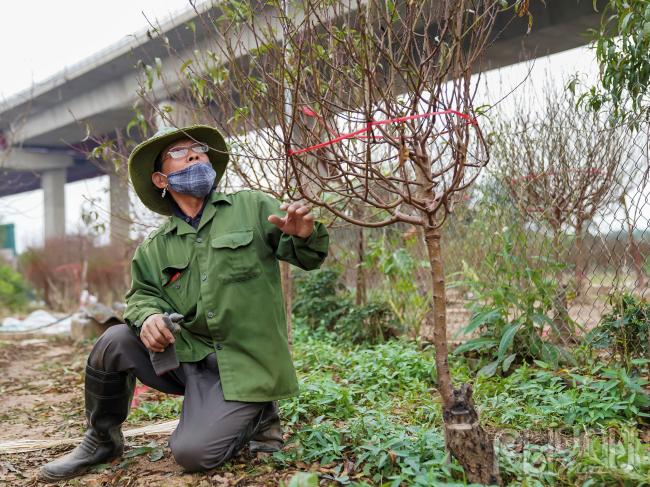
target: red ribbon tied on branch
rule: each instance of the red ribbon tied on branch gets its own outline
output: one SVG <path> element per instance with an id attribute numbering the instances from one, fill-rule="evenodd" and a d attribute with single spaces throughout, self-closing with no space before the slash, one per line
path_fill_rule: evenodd
<path id="1" fill-rule="evenodd" d="M 292 156 L 308 152 L 331 145 L 346 139 L 355 138 L 366 138 L 369 136 L 361 136 L 361 134 L 371 131 L 374 126 L 391 124 L 396 123 L 403 123 L 410 120 L 433 117 L 439 115 L 454 115 L 465 120 L 467 124 L 477 125 L 477 120 L 464 113 L 454 110 L 444 110 L 442 111 L 430 112 L 422 114 L 418 114 L 394 118 L 378 121 L 373 121 L 366 123 L 365 127 L 347 134 L 341 134 L 330 140 L 304 148 L 296 150 L 289 150 L 287 155 Z M 306 115 L 312 117 L 321 118 L 316 112 L 309 107 L 303 106 L 301 110 Z"/>

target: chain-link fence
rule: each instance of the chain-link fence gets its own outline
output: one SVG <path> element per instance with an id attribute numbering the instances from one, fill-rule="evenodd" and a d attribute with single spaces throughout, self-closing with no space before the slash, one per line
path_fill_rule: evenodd
<path id="1" fill-rule="evenodd" d="M 523 361 L 538 360 L 560 364 L 573 362 L 580 350 L 589 350 L 607 362 L 617 360 L 634 367 L 650 357 L 650 307 L 647 303 L 650 269 L 650 188 L 648 184 L 648 129 L 641 127 L 634 130 L 601 129 L 590 145 L 541 147 L 554 153 L 522 152 L 535 160 L 524 165 L 522 158 L 500 165 L 507 152 L 495 148 L 491 165 L 477 184 L 458 201 L 444 228 L 443 249 L 447 288 L 448 338 L 467 356 L 494 358 L 487 363 L 505 368 Z M 432 327 L 419 307 L 429 307 L 431 276 L 421 230 L 399 224 L 381 229 L 364 229 L 362 242 L 358 228 L 332 228 L 331 263 L 340 265 L 346 285 L 352 289 L 362 283 L 369 298 L 387 299 L 400 318 L 414 320 L 407 324 L 425 340 L 432 337 Z"/>

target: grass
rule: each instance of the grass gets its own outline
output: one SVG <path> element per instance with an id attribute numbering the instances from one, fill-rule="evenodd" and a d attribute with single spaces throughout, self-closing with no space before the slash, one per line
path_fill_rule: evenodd
<path id="1" fill-rule="evenodd" d="M 306 329 L 297 322 L 295 329 L 294 359 L 301 386 L 301 395 L 281 402 L 284 427 L 292 433 L 285 449 L 273 455 L 269 461 L 277 468 L 319 464 L 321 478 L 347 485 L 409 485 L 420 486 L 465 484 L 462 469 L 446 459 L 439 398 L 436 391 L 433 352 L 412 341 L 394 340 L 372 347 L 352 346 L 341 342 L 336 335 Z M 639 421 L 643 424 L 648 407 L 642 378 L 626 376 L 623 371 L 594 364 L 556 371 L 539 361 L 535 366 L 523 366 L 507 377 L 480 378 L 472 382 L 483 426 L 495 434 L 499 462 L 505 480 L 511 485 L 540 486 L 549 485 L 650 485 L 650 450 L 640 439 Z M 144 402 L 133 413 L 142 419 L 170 419 L 178 416 L 179 400 L 168 399 L 154 404 Z M 460 358 L 452 362 L 453 374 L 457 381 L 467 381 L 474 375 Z M 295 485 L 311 485 L 308 477 L 295 480 Z"/>

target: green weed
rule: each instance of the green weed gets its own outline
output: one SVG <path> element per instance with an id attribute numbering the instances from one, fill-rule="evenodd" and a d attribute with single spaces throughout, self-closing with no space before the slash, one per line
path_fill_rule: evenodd
<path id="1" fill-rule="evenodd" d="M 594 348 L 611 350 L 612 358 L 619 361 L 629 370 L 644 364 L 638 359 L 647 359 L 650 355 L 650 304 L 645 301 L 630 294 L 612 294 L 609 299 L 613 310 L 603 316 L 600 324 L 587 335 L 587 339 Z"/>
<path id="2" fill-rule="evenodd" d="M 172 419 L 177 419 L 180 415 L 182 403 L 182 398 L 167 398 L 160 401 L 145 401 L 140 403 L 137 408 L 133 409 L 130 414 L 129 419 L 133 421 L 171 420 Z"/>
<path id="3" fill-rule="evenodd" d="M 508 228 L 500 235 L 501 250 L 487 254 L 484 266 L 489 270 L 489 279 L 480 278 L 472 269 L 466 268 L 464 272 L 466 280 L 453 284 L 466 286 L 473 292 L 469 307 L 473 315 L 463 331 L 466 335 L 480 330 L 480 336 L 469 340 L 455 349 L 455 355 L 471 353 L 489 362 L 479 370 L 479 375 L 493 375 L 499 371 L 508 372 L 513 365 L 538 359 L 556 365 L 575 362 L 572 356 L 559 346 L 544 338 L 547 334 L 559 332 L 550 316 L 554 310 L 554 299 L 558 292 L 557 275 L 565 266 L 541 257 L 528 258 L 519 254 L 527 245 L 525 232 L 518 227 Z"/>
<path id="4" fill-rule="evenodd" d="M 354 345 L 341 340 L 336 333 L 321 330 L 314 332 L 298 320 L 295 330 L 294 356 L 301 386 L 301 395 L 280 402 L 284 424 L 293 433 L 285 449 L 273 455 L 273 462 L 290 466 L 299 461 L 331 466 L 332 474 L 320 474 L 321 478 L 347 485 L 364 482 L 370 485 L 464 485 L 464 474 L 457 463 L 446 459 L 439 400 L 435 387 L 434 354 L 416 342 L 400 339 L 371 346 Z M 524 364 L 507 377 L 480 377 L 474 382 L 475 398 L 483 423 L 499 439 L 504 431 L 520 437 L 535 432 L 549 439 L 541 446 L 528 441 L 516 448 L 506 442 L 497 441 L 499 461 L 505 477 L 511 485 L 570 485 L 576 479 L 587 481 L 587 475 L 607 431 L 637 431 L 634 427 L 646 406 L 645 381 L 624 375 L 624 369 L 595 366 L 557 370 L 548 364 L 539 361 L 531 365 Z M 600 478 L 637 479 L 647 470 L 647 446 L 638 444 L 639 467 L 634 466 L 624 477 L 620 467 L 599 466 Z M 553 439 L 556 433 L 562 437 L 577 438 L 588 436 L 588 445 L 593 445 L 591 452 L 572 445 L 556 445 Z M 457 356 L 451 363 L 453 374 L 459 381 L 470 380 L 471 372 L 465 361 Z"/>

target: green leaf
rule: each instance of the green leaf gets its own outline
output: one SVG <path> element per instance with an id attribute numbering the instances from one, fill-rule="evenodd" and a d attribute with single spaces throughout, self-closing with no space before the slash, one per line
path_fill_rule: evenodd
<path id="1" fill-rule="evenodd" d="M 513 339 L 521 325 L 518 323 L 514 323 L 516 324 L 509 325 L 505 330 L 501 338 L 497 355 L 499 360 L 503 359 L 506 352 L 509 348 L 512 343 Z"/>
<path id="2" fill-rule="evenodd" d="M 316 474 L 308 472 L 298 472 L 291 478 L 289 482 L 288 487 L 318 487 L 318 477 Z"/>
<path id="3" fill-rule="evenodd" d="M 540 313 L 532 313 L 531 316 L 532 321 L 537 324 L 543 326 L 546 324 L 551 325 L 549 326 L 554 327 L 554 324 L 551 318 L 550 319 L 547 315 Z"/>
<path id="4" fill-rule="evenodd" d="M 394 22 L 397 18 L 398 15 L 394 0 L 386 0 L 386 5 L 390 18 L 391 22 Z"/>
<path id="5" fill-rule="evenodd" d="M 498 359 L 483 367 L 478 371 L 478 375 L 487 376 L 485 377 L 490 377 L 495 374 L 496 371 L 499 364 L 499 360 Z"/>
<path id="6" fill-rule="evenodd" d="M 193 63 L 193 59 L 190 58 L 185 61 L 180 68 L 180 72 L 182 73 Z"/>
<path id="7" fill-rule="evenodd" d="M 454 354 L 457 355 L 470 351 L 479 350 L 496 347 L 497 341 L 492 338 L 480 337 L 475 339 L 470 340 L 460 345 L 454 350 Z"/>
<path id="8" fill-rule="evenodd" d="M 159 447 L 154 449 L 149 454 L 149 459 L 151 462 L 155 462 L 163 458 L 164 457 L 164 453 L 163 449 Z"/>
<path id="9" fill-rule="evenodd" d="M 496 309 L 477 312 L 471 319 L 467 326 L 463 329 L 463 333 L 468 334 L 472 332 L 477 328 L 485 324 L 489 324 L 493 323 L 498 320 L 501 316 L 500 310 Z"/>
<path id="10" fill-rule="evenodd" d="M 144 447 L 140 447 L 130 450 L 123 455 L 123 458 L 131 458 L 149 453 L 153 450 L 153 448 L 148 446 L 142 446 Z"/>
<path id="11" fill-rule="evenodd" d="M 503 372 L 507 372 L 517 355 L 515 352 L 504 359 L 502 366 L 502 368 Z"/>
<path id="12" fill-rule="evenodd" d="M 557 367 L 559 363 L 560 353 L 558 347 L 548 342 L 543 342 L 541 349 L 541 354 L 544 361 L 551 364 L 555 367 Z"/>
<path id="13" fill-rule="evenodd" d="M 631 364 L 636 365 L 642 366 L 647 364 L 650 363 L 650 360 L 646 359 L 638 358 L 631 360 Z"/>

